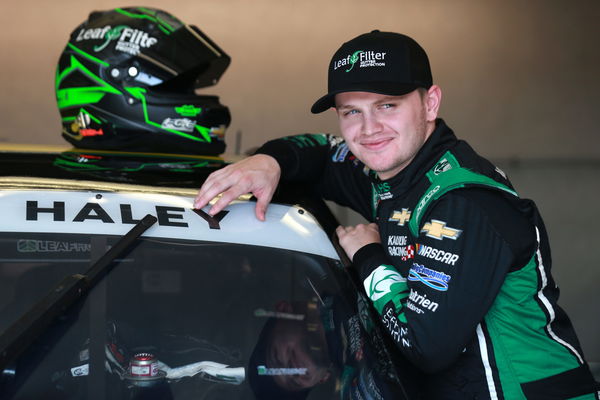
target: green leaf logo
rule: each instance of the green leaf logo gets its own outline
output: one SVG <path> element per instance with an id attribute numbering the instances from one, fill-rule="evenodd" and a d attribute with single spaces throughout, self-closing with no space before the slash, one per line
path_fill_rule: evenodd
<path id="1" fill-rule="evenodd" d="M 359 51 L 354 52 L 350 58 L 351 67 L 350 68 L 345 70 L 347 72 L 351 71 L 353 68 L 356 62 L 358 62 L 360 55 L 363 51 L 361 50 L 357 50 Z"/>
<path id="2" fill-rule="evenodd" d="M 119 38 L 123 29 L 128 28 L 130 28 L 126 25 L 120 25 L 113 28 L 106 32 L 105 37 L 105 41 L 102 45 L 98 46 L 94 46 L 93 51 L 98 52 L 104 49 L 111 41 Z"/>

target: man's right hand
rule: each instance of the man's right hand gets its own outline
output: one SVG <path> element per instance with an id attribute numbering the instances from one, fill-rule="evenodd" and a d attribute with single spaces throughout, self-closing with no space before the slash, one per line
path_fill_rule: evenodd
<path id="1" fill-rule="evenodd" d="M 200 189 L 194 201 L 194 208 L 198 209 L 207 205 L 212 199 L 221 194 L 220 198 L 212 205 L 208 212 L 211 215 L 215 215 L 223 209 L 232 201 L 244 194 L 251 193 L 257 198 L 257 202 L 255 212 L 258 219 L 264 222 L 267 208 L 271 200 L 280 179 L 281 171 L 279 164 L 273 157 L 262 154 L 257 154 L 225 167 L 210 174 Z"/>

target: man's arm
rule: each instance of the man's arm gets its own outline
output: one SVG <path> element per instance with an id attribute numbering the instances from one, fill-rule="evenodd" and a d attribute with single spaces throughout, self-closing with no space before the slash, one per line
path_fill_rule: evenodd
<path id="1" fill-rule="evenodd" d="M 404 274 L 400 274 L 394 260 L 389 257 L 383 245 L 374 239 L 372 229 L 367 225 L 338 231 L 341 246 L 348 252 L 364 284 L 365 290 L 392 338 L 406 358 L 426 372 L 435 372 L 445 369 L 455 362 L 473 337 L 476 328 L 491 307 L 507 273 L 525 265 L 535 250 L 535 234 L 529 221 L 515 212 L 508 203 L 494 193 L 472 191 L 462 194 L 458 192 L 444 196 L 433 208 L 424 222 L 417 242 L 423 251 L 415 251 Z M 428 230 L 425 225 L 432 222 L 444 225 L 448 232 L 460 230 L 455 239 L 442 237 L 439 232 Z"/>
<path id="2" fill-rule="evenodd" d="M 221 198 L 210 208 L 209 214 L 214 215 L 239 196 L 250 192 L 257 198 L 256 215 L 259 220 L 264 220 L 267 206 L 271 200 L 279 181 L 294 181 L 307 183 L 313 187 L 315 192 L 323 197 L 351 207 L 365 215 L 370 214 L 369 202 L 362 199 L 369 199 L 371 189 L 368 176 L 364 173 L 362 164 L 356 161 L 339 138 L 325 134 L 303 134 L 269 141 L 259 149 L 255 155 L 217 171 L 210 175 L 199 191 L 194 203 L 194 207 L 201 208 L 207 205 L 212 199 L 221 194 Z"/>

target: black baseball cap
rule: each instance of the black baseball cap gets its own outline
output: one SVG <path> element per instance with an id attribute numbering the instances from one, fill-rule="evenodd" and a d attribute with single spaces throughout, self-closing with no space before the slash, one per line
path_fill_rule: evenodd
<path id="1" fill-rule="evenodd" d="M 360 91 L 391 95 L 402 95 L 410 92 L 420 87 L 428 89 L 432 86 L 432 76 L 427 55 L 423 48 L 413 39 L 403 34 L 375 30 L 371 32 L 363 34 L 343 44 L 335 53 L 329 66 L 328 77 L 328 93 L 316 101 L 311 108 L 311 112 L 316 114 L 335 106 L 335 94 L 352 91 Z"/>

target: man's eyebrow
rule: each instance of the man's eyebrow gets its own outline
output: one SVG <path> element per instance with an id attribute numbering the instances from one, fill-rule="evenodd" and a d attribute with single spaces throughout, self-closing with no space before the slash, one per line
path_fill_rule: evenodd
<path id="1" fill-rule="evenodd" d="M 375 102 L 375 104 L 379 104 L 393 102 L 397 101 L 402 99 L 403 96 L 387 96 L 385 97 L 380 99 Z"/>
<path id="2" fill-rule="evenodd" d="M 378 100 L 373 102 L 372 104 L 378 105 L 387 103 L 391 103 L 399 101 L 403 99 L 405 95 L 389 95 L 391 96 L 386 96 Z M 336 103 L 335 108 L 338 109 L 352 109 L 357 108 L 357 106 L 351 103 L 346 103 L 337 105 Z"/>

